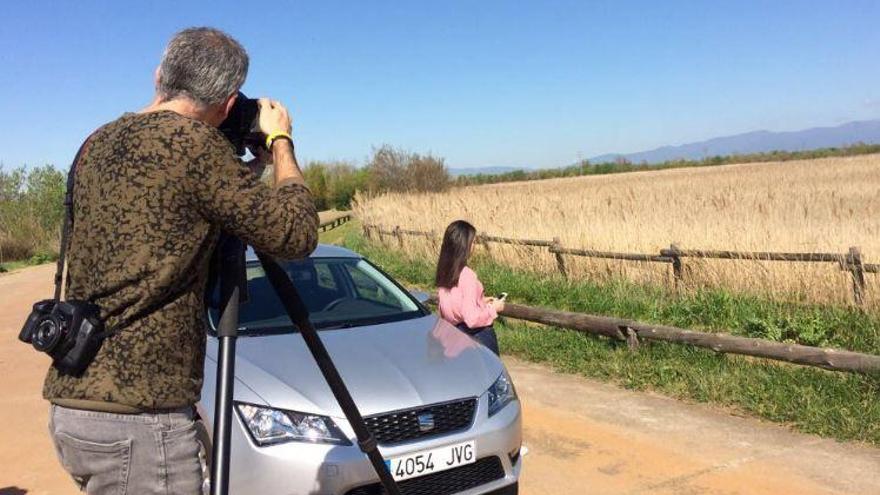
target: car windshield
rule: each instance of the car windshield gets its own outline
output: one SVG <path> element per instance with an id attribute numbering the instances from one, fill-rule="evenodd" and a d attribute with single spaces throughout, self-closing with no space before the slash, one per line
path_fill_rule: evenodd
<path id="1" fill-rule="evenodd" d="M 424 312 L 411 296 L 366 260 L 357 258 L 309 258 L 281 264 L 297 289 L 310 313 L 310 320 L 316 329 L 346 328 L 397 321 L 423 316 Z M 259 263 L 248 263 L 246 272 L 248 288 L 247 301 L 241 304 L 239 314 L 240 331 L 244 334 L 275 333 L 295 330 L 293 325 Z M 216 328 L 219 316 L 216 306 L 218 296 L 215 291 L 209 313 L 212 328 Z"/>

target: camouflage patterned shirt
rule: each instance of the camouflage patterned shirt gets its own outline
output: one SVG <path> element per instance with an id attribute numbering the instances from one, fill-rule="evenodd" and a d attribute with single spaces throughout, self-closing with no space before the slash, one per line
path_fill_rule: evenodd
<path id="1" fill-rule="evenodd" d="M 286 258 L 304 257 L 316 247 L 318 218 L 312 196 L 302 183 L 292 180 L 269 188 L 237 160 L 229 143 L 216 128 L 169 111 L 141 114 L 126 114 L 95 132 L 77 167 L 74 194 L 74 220 L 69 247 L 67 298 L 91 301 L 99 305 L 108 330 L 120 330 L 105 340 L 96 358 L 82 377 L 63 376 L 51 367 L 45 381 L 43 395 L 48 400 L 65 406 L 118 412 L 172 409 L 189 406 L 200 400 L 207 328 L 203 302 L 211 252 L 222 228 L 268 254 Z"/>

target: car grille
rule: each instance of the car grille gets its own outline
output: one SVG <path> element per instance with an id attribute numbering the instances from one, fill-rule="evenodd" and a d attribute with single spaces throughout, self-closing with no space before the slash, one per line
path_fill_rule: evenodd
<path id="1" fill-rule="evenodd" d="M 417 408 L 372 416 L 365 418 L 368 427 L 380 444 L 393 444 L 436 436 L 469 428 L 473 420 L 477 402 L 475 398 L 426 406 Z M 419 415 L 429 414 L 433 415 L 434 428 L 426 431 L 420 430 Z"/>
<path id="2" fill-rule="evenodd" d="M 501 461 L 498 457 L 489 457 L 478 460 L 474 463 L 445 471 L 398 482 L 398 487 L 403 495 L 448 495 L 467 490 L 504 478 L 505 474 Z M 387 493 L 380 483 L 359 487 L 347 492 L 346 495 L 383 495 Z"/>

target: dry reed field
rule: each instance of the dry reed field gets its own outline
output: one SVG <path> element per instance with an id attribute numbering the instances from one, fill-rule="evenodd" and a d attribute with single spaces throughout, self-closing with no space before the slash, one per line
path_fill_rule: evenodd
<path id="1" fill-rule="evenodd" d="M 562 247 L 653 254 L 674 243 L 683 249 L 846 253 L 850 246 L 860 247 L 865 263 L 880 263 L 880 155 L 676 169 L 467 187 L 434 194 L 387 194 L 373 198 L 358 196 L 353 210 L 365 224 L 442 233 L 449 221 L 466 218 L 481 232 L 506 237 L 551 240 L 558 236 Z M 693 287 L 720 287 L 808 302 L 852 303 L 852 277 L 833 263 L 703 260 L 684 258 L 684 284 Z M 671 285 L 671 269 L 668 264 L 605 260 L 565 256 L 570 275 L 604 280 L 621 277 L 644 283 Z M 515 267 L 548 272 L 557 270 L 553 256 L 544 248 L 488 245 L 493 258 Z M 435 256 L 435 245 L 427 239 L 405 235 L 405 248 L 415 254 Z M 866 303 L 872 307 L 880 306 L 880 274 L 867 274 Z"/>

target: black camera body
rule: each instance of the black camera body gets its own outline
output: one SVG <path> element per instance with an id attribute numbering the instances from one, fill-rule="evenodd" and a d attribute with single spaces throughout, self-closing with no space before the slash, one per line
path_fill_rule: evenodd
<path id="1" fill-rule="evenodd" d="M 235 102 L 225 120 L 220 124 L 219 129 L 235 148 L 236 155 L 244 156 L 248 148 L 255 154 L 257 149 L 266 147 L 265 141 L 267 136 L 259 130 L 259 107 L 258 100 L 248 98 L 244 93 L 239 92 Z"/>
<path id="2" fill-rule="evenodd" d="M 75 300 L 61 301 L 51 299 L 36 302 L 19 335 L 20 340 L 33 346 L 36 350 L 47 353 L 53 360 L 53 366 L 63 374 L 80 376 L 94 359 L 104 340 L 103 325 L 100 319 L 98 306 L 88 302 Z"/>

